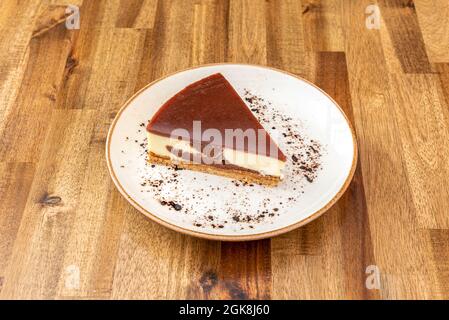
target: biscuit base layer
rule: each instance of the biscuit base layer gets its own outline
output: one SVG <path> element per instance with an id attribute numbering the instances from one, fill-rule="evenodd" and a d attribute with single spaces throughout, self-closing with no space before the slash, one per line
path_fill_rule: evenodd
<path id="1" fill-rule="evenodd" d="M 269 176 L 262 175 L 255 172 L 243 170 L 232 168 L 224 168 L 217 166 L 212 166 L 204 164 L 193 163 L 183 162 L 175 162 L 168 158 L 161 157 L 151 152 L 148 155 L 148 162 L 170 166 L 175 165 L 180 168 L 185 169 L 221 176 L 237 180 L 248 183 L 253 183 L 273 187 L 279 184 L 281 180 L 279 177 Z"/>

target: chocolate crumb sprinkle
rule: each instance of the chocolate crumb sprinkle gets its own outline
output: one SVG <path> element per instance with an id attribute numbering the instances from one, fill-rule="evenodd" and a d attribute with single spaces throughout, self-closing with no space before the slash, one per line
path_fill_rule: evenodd
<path id="1" fill-rule="evenodd" d="M 246 89 L 243 97 L 249 108 L 264 127 L 273 129 L 278 135 L 278 143 L 280 147 L 288 157 L 284 174 L 286 178 L 279 187 L 271 188 L 264 187 L 257 184 L 236 180 L 223 179 L 217 184 L 216 179 L 210 179 L 205 175 L 184 169 L 175 164 L 171 166 L 157 165 L 153 163 L 148 163 L 141 175 L 140 191 L 154 197 L 161 205 L 174 214 L 182 215 L 195 227 L 219 229 L 232 229 L 237 230 L 254 229 L 257 224 L 273 223 L 275 218 L 300 202 L 305 189 L 310 183 L 314 183 L 322 169 L 322 156 L 326 149 L 317 140 L 308 138 L 300 123 L 273 107 L 271 102 L 265 100 Z M 127 136 L 126 140 L 135 141 L 141 148 L 142 161 L 147 162 L 147 143 L 146 138 L 135 139 Z M 142 122 L 139 126 L 144 127 L 146 123 Z"/>

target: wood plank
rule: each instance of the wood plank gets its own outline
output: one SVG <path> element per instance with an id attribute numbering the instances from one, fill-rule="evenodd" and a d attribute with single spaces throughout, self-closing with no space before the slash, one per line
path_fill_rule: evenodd
<path id="1" fill-rule="evenodd" d="M 355 12 L 362 12 L 370 1 L 359 1 L 355 3 L 344 2 L 344 18 L 346 46 L 346 53 L 351 94 L 353 104 L 360 107 L 354 109 L 355 126 L 358 134 L 361 164 L 375 260 L 382 274 L 381 298 L 397 298 L 409 293 L 408 289 L 421 286 L 421 290 L 410 293 L 415 297 L 428 297 L 436 281 L 432 261 L 429 244 L 417 230 L 416 219 L 416 209 L 414 205 L 405 167 L 404 153 L 396 120 L 388 109 L 393 103 L 389 93 L 390 87 L 387 79 L 388 69 L 383 55 L 381 39 L 378 31 L 366 29 L 362 19 L 354 19 Z M 400 276 L 402 281 L 393 281 Z M 399 197 L 390 197 L 394 194 Z"/>
<path id="2" fill-rule="evenodd" d="M 408 73 L 431 73 L 431 68 L 417 18 L 414 2 L 410 0 L 378 0 L 383 18 L 388 29 L 397 55 L 401 63 L 403 72 Z"/>
<path id="3" fill-rule="evenodd" d="M 57 298 L 73 298 L 78 297 L 100 299 L 110 299 L 112 292 L 112 285 L 121 234 L 122 232 L 124 215 L 134 210 L 118 191 L 113 189 L 113 185 L 109 184 L 100 186 L 110 192 L 105 204 L 100 208 L 105 211 L 96 210 L 101 217 L 100 228 L 96 228 L 95 240 L 96 246 L 93 250 L 95 257 L 86 258 L 72 253 L 66 256 L 66 270 L 71 266 L 76 266 L 81 273 L 83 267 L 88 267 L 89 272 L 83 273 L 84 277 L 82 279 L 80 273 L 80 287 L 75 287 L 67 286 L 67 275 L 60 277 L 58 287 Z M 74 261 L 81 261 L 80 265 L 74 264 Z M 78 248 L 78 254 L 84 255 L 85 251 L 79 252 Z M 78 243 L 73 236 L 71 241 Z M 85 237 L 85 230 L 81 236 Z M 86 246 L 92 246 L 90 243 Z"/>
<path id="4" fill-rule="evenodd" d="M 193 27 L 192 54 L 192 65 L 196 65 L 213 63 L 226 62 L 227 44 L 228 14 L 229 14 L 229 0 L 220 0 L 215 2 L 207 1 L 202 1 L 194 6 L 194 23 Z"/>
<path id="5" fill-rule="evenodd" d="M 71 49 L 71 39 L 74 33 L 66 29 L 61 18 L 66 13 L 45 6 L 32 31 L 34 35 L 30 43 L 29 54 L 25 73 L 16 99 L 12 110 L 7 115 L 1 135 L 0 150 L 0 160 L 8 162 L 16 161 L 23 162 L 36 162 L 40 154 L 42 137 L 46 135 L 48 124 L 47 118 L 55 106 L 56 96 L 66 65 L 67 58 Z M 60 21 L 55 25 L 54 21 Z"/>
<path id="6" fill-rule="evenodd" d="M 20 297 L 37 298 L 52 298 L 56 296 L 59 278 L 65 268 L 63 264 L 66 247 L 77 211 L 82 183 L 87 168 L 90 143 L 96 118 L 96 111 L 71 111 L 61 110 L 52 112 L 49 132 L 45 142 L 41 158 L 37 166 L 29 197 L 26 203 L 23 215 L 8 267 L 5 273 L 5 282 L 0 296 L 9 299 Z"/>
<path id="7" fill-rule="evenodd" d="M 288 71 L 299 75 L 307 79 L 313 79 L 316 65 L 315 52 L 307 51 L 303 32 L 304 28 L 301 13 L 301 9 L 296 0 L 290 1 L 269 1 L 267 9 L 267 61 L 270 66 L 281 68 L 287 68 Z"/>
<path id="8" fill-rule="evenodd" d="M 0 4 L 0 98 L 0 136 L 4 130 L 8 114 L 13 110 L 14 103 L 17 97 L 26 68 L 29 51 L 28 45 L 34 26 L 35 17 L 39 9 L 39 1 L 34 1 L 22 2 L 2 1 Z"/>
<path id="9" fill-rule="evenodd" d="M 124 199 L 117 200 L 118 192 L 112 192 L 114 186 L 108 178 L 108 172 L 104 157 L 104 146 L 108 129 L 113 118 L 105 119 L 98 113 L 96 117 L 89 120 L 95 123 L 89 143 L 89 150 L 85 167 L 85 174 L 80 184 L 79 196 L 74 216 L 71 222 L 71 231 L 64 246 L 65 250 L 62 264 L 66 271 L 68 267 L 75 268 L 79 274 L 79 280 L 75 286 L 68 285 L 66 275 L 60 274 L 58 281 L 57 298 L 77 297 L 102 298 L 109 298 L 112 291 L 112 281 L 114 270 L 114 264 L 119 243 L 124 212 L 132 210 L 126 206 Z"/>
<path id="10" fill-rule="evenodd" d="M 382 29 L 380 33 L 387 66 L 389 70 L 389 81 L 391 89 L 391 108 L 397 120 L 398 132 L 403 146 L 405 165 L 416 211 L 418 225 L 422 228 L 447 228 L 449 220 L 441 204 L 449 200 L 449 194 L 444 187 L 449 171 L 449 163 L 447 163 L 448 152 L 446 147 L 449 136 L 449 110 L 443 95 L 440 91 L 440 80 L 436 74 L 422 75 L 397 72 L 400 64 L 400 59 L 395 53 L 392 42 L 388 32 Z"/>
<path id="11" fill-rule="evenodd" d="M 266 65 L 267 57 L 267 52 L 266 48 L 267 36 L 266 3 L 255 0 L 230 0 L 229 11 L 230 18 L 229 20 L 227 56 L 229 62 L 238 62 L 258 64 Z M 246 18 L 251 16 L 251 19 Z"/>
<path id="12" fill-rule="evenodd" d="M 31 185 L 34 177 L 35 168 L 34 164 L 28 163 L 0 163 L 0 248 L 0 277 L 3 277 L 9 261 L 17 235 L 20 223 Z"/>
<path id="13" fill-rule="evenodd" d="M 342 8 L 340 0 L 301 0 L 301 11 L 304 28 L 303 29 L 304 37 L 307 50 L 316 51 L 327 51 L 331 52 L 344 51 L 344 42 L 341 17 L 341 12 Z"/>
<path id="14" fill-rule="evenodd" d="M 442 98 L 444 98 L 446 105 L 449 106 L 449 63 L 445 63 L 447 64 L 436 64 L 435 67 L 437 73 L 440 79 L 440 83 Z"/>
<path id="15" fill-rule="evenodd" d="M 97 174 L 86 176 L 82 183 L 82 188 L 76 212 L 76 216 L 72 222 L 73 233 L 66 243 L 67 252 L 64 258 L 64 266 L 75 266 L 80 273 L 81 279 L 77 288 L 66 287 L 64 276 L 59 278 L 57 297 L 66 297 L 77 296 L 102 298 L 111 296 L 112 290 L 112 280 L 114 272 L 115 253 L 118 251 L 123 215 L 127 210 L 123 199 L 117 199 L 118 195 L 113 189 L 112 183 L 108 177 L 108 173 L 104 159 L 104 147 L 109 127 L 117 111 L 133 92 L 138 65 L 133 62 L 139 60 L 142 54 L 145 31 L 129 29 L 101 29 L 96 48 L 93 52 L 93 56 L 84 56 L 92 61 L 87 90 L 83 108 L 99 110 L 93 131 L 88 155 L 87 172 L 96 172 Z M 112 64 L 117 64 L 121 67 L 114 68 L 114 72 L 107 71 Z M 104 74 L 108 74 L 108 78 L 104 79 Z"/>
<path id="16" fill-rule="evenodd" d="M 117 18 L 120 12 L 120 2 L 117 0 L 94 0 L 96 1 L 83 0 L 80 6 L 80 18 L 81 26 L 80 31 L 84 28 L 100 28 L 111 29 L 115 28 Z"/>
<path id="17" fill-rule="evenodd" d="M 22 31 L 27 31 L 34 26 L 34 19 L 36 14 L 40 7 L 40 1 L 30 0 L 26 4 L 21 2 L 13 1 L 2 1 L 0 4 L 0 30 L 7 30 L 11 28 L 17 31 L 22 30 Z M 3 33 L 2 31 L 1 38 L 11 36 L 11 34 Z"/>
<path id="18" fill-rule="evenodd" d="M 151 221 L 138 212 L 133 212 L 125 216 L 125 225 L 121 240 L 114 278 L 112 298 L 168 299 L 199 298 L 208 298 L 211 290 L 216 284 L 214 275 L 218 272 L 219 243 L 196 239 L 178 234 Z"/>
<path id="19" fill-rule="evenodd" d="M 360 160 L 348 191 L 327 215 L 323 219 L 329 218 L 330 222 L 328 225 L 336 230 L 330 232 L 329 239 L 330 248 L 329 253 L 339 250 L 346 280 L 341 291 L 346 292 L 345 298 L 356 299 L 378 299 L 380 295 L 377 289 L 370 289 L 366 287 L 367 267 L 376 265 L 370 231 L 370 226 Z M 353 107 L 351 99 L 346 57 L 344 53 L 335 52 L 323 52 L 319 54 L 317 69 L 316 84 L 334 99 L 344 111 L 353 126 L 355 123 Z M 331 238 L 340 231 L 341 242 L 336 249 L 332 247 L 336 244 Z M 331 214 L 335 215 L 334 220 L 330 219 Z"/>
<path id="20" fill-rule="evenodd" d="M 419 22 L 419 26 L 423 36 L 427 53 L 431 62 L 436 63 L 449 63 L 449 2 L 442 0 L 414 0 L 416 10 Z"/>
<path id="21" fill-rule="evenodd" d="M 449 164 L 447 160 L 449 155 L 448 145 L 449 137 L 449 117 L 447 105 L 439 99 L 437 84 L 438 78 L 433 75 L 410 75 L 404 76 L 391 74 L 391 80 L 394 113 L 396 117 L 404 150 L 404 157 L 416 212 L 419 227 L 426 228 L 449 228 L 449 219 L 446 209 L 440 205 L 449 201 L 449 193 L 446 187 L 449 173 Z M 411 108 L 414 104 L 421 108 Z"/>
<path id="22" fill-rule="evenodd" d="M 270 239 L 266 240 L 246 242 L 242 243 L 222 243 L 221 250 L 221 256 L 219 274 L 219 292 L 213 297 L 216 299 L 235 299 L 239 300 L 246 299 L 271 299 L 271 269 L 270 246 Z"/>
<path id="23" fill-rule="evenodd" d="M 135 88 L 138 66 L 135 62 L 141 58 L 145 36 L 145 30 L 123 29 L 104 29 L 99 32 L 96 49 L 91 52 L 86 52 L 77 58 L 75 53 L 70 60 L 73 71 L 66 75 L 65 80 L 64 103 L 66 108 L 84 108 L 101 110 L 108 113 L 117 112 L 119 108 L 130 96 Z M 78 60 L 84 58 L 88 61 L 86 63 L 80 62 L 78 67 Z M 84 89 L 83 95 L 79 96 L 77 90 Z M 107 81 L 105 81 L 105 75 L 107 75 Z M 110 69 L 113 64 L 114 68 Z"/>
<path id="24" fill-rule="evenodd" d="M 78 6 L 80 7 L 83 3 L 84 0 L 41 0 L 41 4 L 42 3 L 46 5 L 61 6 L 66 6 L 71 5 Z"/>
<path id="25" fill-rule="evenodd" d="M 149 29 L 153 28 L 155 19 L 157 4 L 158 0 L 121 0 L 116 23 L 116 27 L 121 28 L 130 28 L 145 29 Z"/>
<path id="26" fill-rule="evenodd" d="M 95 61 L 94 57 L 101 38 L 110 33 L 112 29 L 110 22 L 116 16 L 115 7 L 110 1 L 109 3 L 102 0 L 84 2 L 80 8 L 80 30 L 76 32 L 72 43 L 72 47 L 69 55 L 60 90 L 56 102 L 57 108 L 64 109 L 81 109 L 86 107 L 86 97 L 89 86 L 90 79 L 94 68 L 93 64 Z"/>
<path id="27" fill-rule="evenodd" d="M 437 269 L 437 275 L 439 279 L 439 285 L 440 283 L 439 292 L 440 296 L 444 299 L 449 299 L 449 283 L 447 280 L 449 277 L 449 230 L 445 229 L 429 229 L 428 232 L 432 246 L 433 256 L 435 260 L 435 264 Z"/>

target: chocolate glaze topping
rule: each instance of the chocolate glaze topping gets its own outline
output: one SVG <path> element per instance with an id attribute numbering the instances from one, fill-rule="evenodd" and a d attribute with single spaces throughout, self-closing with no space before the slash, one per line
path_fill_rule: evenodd
<path id="1" fill-rule="evenodd" d="M 262 126 L 235 90 L 222 74 L 217 73 L 196 82 L 190 85 L 171 98 L 160 108 L 147 125 L 147 130 L 152 133 L 163 136 L 169 137 L 175 129 L 184 129 L 188 131 L 190 135 L 190 141 L 193 142 L 193 121 L 201 121 L 201 131 L 203 132 L 208 129 L 217 129 L 223 138 L 219 147 L 231 147 L 247 152 L 261 154 L 267 156 L 277 157 L 280 161 L 286 161 L 286 157 Z M 256 136 L 255 144 L 249 144 L 247 138 L 242 146 L 234 142 L 232 146 L 224 139 L 225 135 L 225 129 L 240 129 L 244 131 L 251 129 L 255 130 Z M 265 150 L 259 150 L 257 147 L 259 143 L 259 137 L 257 133 L 259 129 L 263 130 L 263 136 L 265 136 L 266 145 Z M 201 144 L 209 141 L 195 141 Z M 273 149 L 270 153 L 270 144 Z"/>

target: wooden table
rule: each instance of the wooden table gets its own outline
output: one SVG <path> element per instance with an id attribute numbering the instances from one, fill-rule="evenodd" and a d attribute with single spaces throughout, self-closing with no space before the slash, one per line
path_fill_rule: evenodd
<path id="1" fill-rule="evenodd" d="M 134 298 L 169 299 L 264 298 L 287 299 L 324 298 L 376 299 L 417 298 L 449 298 L 449 5 L 447 0 L 326 0 L 253 1 L 83 0 L 23 1 L 1 0 L 0 9 L 0 298 Z M 108 174 L 104 154 L 106 135 L 112 120 L 122 104 L 137 90 L 157 78 L 186 67 L 215 62 L 242 62 L 272 66 L 298 74 L 323 88 L 342 105 L 355 127 L 359 141 L 360 162 L 351 187 L 337 204 L 320 218 L 304 227 L 273 239 L 243 243 L 224 243 L 201 240 L 176 233 L 154 223 L 135 210 L 116 190 Z M 69 2 L 80 7 L 81 25 L 79 30 L 70 30 L 65 27 L 66 6 Z M 380 9 L 380 29 L 371 28 L 377 11 L 373 4 Z"/>

